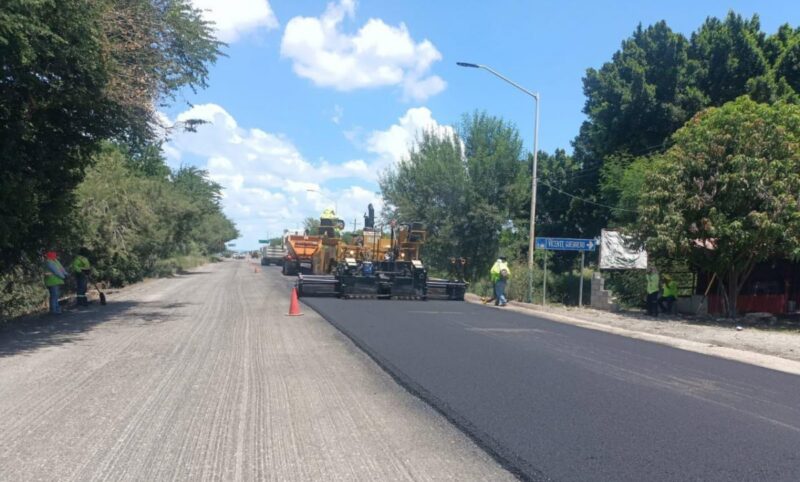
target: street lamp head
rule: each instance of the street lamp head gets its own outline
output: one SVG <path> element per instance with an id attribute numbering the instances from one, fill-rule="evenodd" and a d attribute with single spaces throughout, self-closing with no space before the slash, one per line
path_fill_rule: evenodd
<path id="1" fill-rule="evenodd" d="M 480 65 L 472 63 L 462 62 L 456 62 L 458 66 L 464 67 L 475 68 L 480 68 Z"/>

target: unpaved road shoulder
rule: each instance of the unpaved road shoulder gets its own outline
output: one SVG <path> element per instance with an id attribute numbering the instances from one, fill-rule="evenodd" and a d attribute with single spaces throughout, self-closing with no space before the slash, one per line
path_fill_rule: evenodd
<path id="1" fill-rule="evenodd" d="M 613 313 L 585 308 L 580 309 L 555 306 L 532 305 L 525 303 L 512 302 L 504 308 L 554 321 L 666 345 L 690 351 L 733 360 L 800 375 L 800 333 L 791 331 L 774 331 L 749 327 L 739 330 L 733 325 L 729 326 L 697 322 L 677 317 L 664 317 L 653 319 L 633 313 Z M 480 298 L 468 293 L 466 300 L 480 305 Z"/>
<path id="2" fill-rule="evenodd" d="M 185 276 L 150 283 L 114 294 L 108 306 L 68 314 L 52 322 L 38 323 L 0 333 L 0 480 L 513 480 L 512 476 L 431 408 L 402 389 L 352 343 L 310 310 L 301 317 L 287 317 L 289 295 L 277 270 L 254 273 L 252 264 L 232 261 L 206 266 Z"/>

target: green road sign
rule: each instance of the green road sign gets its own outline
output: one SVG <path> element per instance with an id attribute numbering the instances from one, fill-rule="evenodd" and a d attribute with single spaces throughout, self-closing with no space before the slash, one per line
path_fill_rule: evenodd
<path id="1" fill-rule="evenodd" d="M 258 242 L 261 244 L 268 244 L 269 242 L 269 240 L 259 240 Z"/>

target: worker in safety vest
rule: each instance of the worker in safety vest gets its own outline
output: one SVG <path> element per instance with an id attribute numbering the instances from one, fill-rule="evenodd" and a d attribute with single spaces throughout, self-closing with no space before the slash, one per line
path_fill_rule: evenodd
<path id="1" fill-rule="evenodd" d="M 86 256 L 88 252 L 85 248 L 81 248 L 78 255 L 73 260 L 71 264 L 71 269 L 76 278 L 77 292 L 76 301 L 78 306 L 89 306 L 88 299 L 86 295 L 88 283 L 88 278 L 91 271 L 91 265 Z"/>
<path id="2" fill-rule="evenodd" d="M 330 220 L 337 221 L 337 216 L 335 210 L 330 208 L 325 208 L 320 216 L 320 220 Z M 338 224 L 334 223 L 333 228 L 333 236 L 338 238 L 340 235 L 341 229 Z M 322 234 L 326 228 L 320 227 L 320 234 Z"/>
<path id="3" fill-rule="evenodd" d="M 659 300 L 659 305 L 663 313 L 672 313 L 672 307 L 677 298 L 677 292 L 678 290 L 676 281 L 673 280 L 670 275 L 665 274 L 662 294 Z"/>
<path id="4" fill-rule="evenodd" d="M 504 306 L 507 304 L 506 293 L 507 282 L 510 277 L 510 269 L 508 266 L 505 256 L 500 256 L 490 270 L 490 277 L 494 287 L 494 294 L 493 298 L 496 306 Z"/>
<path id="5" fill-rule="evenodd" d="M 51 314 L 61 314 L 61 308 L 59 303 L 60 289 L 65 283 L 68 274 L 58 259 L 57 252 L 50 251 L 45 254 L 45 264 L 46 272 L 44 280 L 45 285 L 48 289 L 50 297 L 49 302 L 49 309 Z"/>
<path id="6" fill-rule="evenodd" d="M 647 314 L 654 317 L 658 316 L 659 283 L 659 275 L 655 266 L 649 266 L 647 270 L 646 279 L 646 286 L 647 296 L 646 300 L 647 306 Z"/>

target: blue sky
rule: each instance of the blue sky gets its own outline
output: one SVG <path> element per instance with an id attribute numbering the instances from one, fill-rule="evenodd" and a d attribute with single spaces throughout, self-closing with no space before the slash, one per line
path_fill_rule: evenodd
<path id="1" fill-rule="evenodd" d="M 772 34 L 781 24 L 800 25 L 800 7 L 789 1 L 569 1 L 432 1 L 192 0 L 218 28 L 218 36 L 229 44 L 225 54 L 211 70 L 210 87 L 197 93 L 186 92 L 163 113 L 169 122 L 189 118 L 202 118 L 211 122 L 194 134 L 177 134 L 165 148 L 171 165 L 190 164 L 204 168 L 225 187 L 224 209 L 243 231 L 236 248 L 256 249 L 258 239 L 298 227 L 306 216 L 318 216 L 323 207 L 337 205 L 340 216 L 352 224 L 354 216 L 360 220 L 368 202 L 380 205 L 376 176 L 403 156 L 420 128 L 448 129 L 466 112 L 480 109 L 516 123 L 529 150 L 533 142 L 533 100 L 483 71 L 456 67 L 456 60 L 485 64 L 541 95 L 540 150 L 568 149 L 584 117 L 581 79 L 588 67 L 600 68 L 640 23 L 645 26 L 664 19 L 673 30 L 689 35 L 709 16 L 723 17 L 730 9 L 748 17 L 757 12 L 764 31 Z"/>

